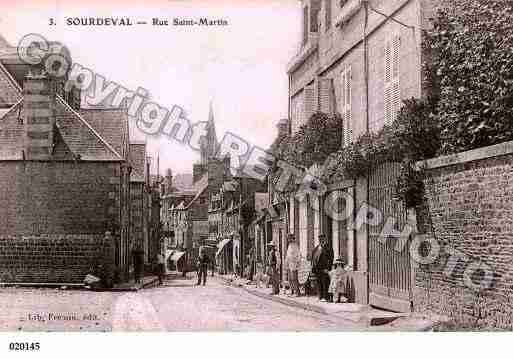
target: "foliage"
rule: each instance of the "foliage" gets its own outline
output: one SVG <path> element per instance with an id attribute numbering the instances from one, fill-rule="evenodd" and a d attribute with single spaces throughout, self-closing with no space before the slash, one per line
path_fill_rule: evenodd
<path id="1" fill-rule="evenodd" d="M 513 53 L 510 48 L 513 41 L 513 10 L 511 3 L 498 0 L 483 1 L 477 0 L 454 0 L 449 7 L 442 8 L 438 11 L 433 30 L 427 35 L 427 43 L 432 55 L 431 71 L 436 74 L 440 97 L 437 106 L 437 110 L 442 132 L 442 143 L 441 153 L 448 154 L 490 145 L 513 139 Z"/>
<path id="2" fill-rule="evenodd" d="M 352 144 L 343 148 L 329 158 L 326 164 L 325 174 L 323 179 L 331 183 L 345 179 L 367 176 L 371 169 L 384 162 L 402 162 L 401 173 L 396 186 L 396 195 L 406 203 L 408 207 L 417 205 L 422 199 L 422 173 L 414 168 L 414 162 L 435 156 L 440 146 L 440 129 L 434 113 L 435 104 L 430 97 L 424 100 L 414 99 L 406 100 L 395 122 L 389 126 L 385 126 L 379 132 L 362 135 Z"/>
<path id="3" fill-rule="evenodd" d="M 484 3 L 478 0 L 453 0 L 439 8 L 433 22 L 433 28 L 424 33 L 423 50 L 423 87 L 425 94 L 423 98 L 406 100 L 395 122 L 376 133 L 363 134 L 348 146 L 341 148 L 342 130 L 341 120 L 322 114 L 316 114 L 294 137 L 282 139 L 275 156 L 297 167 L 309 167 L 314 163 L 325 162 L 323 180 L 328 183 L 369 175 L 369 171 L 377 165 L 387 161 L 402 162 L 401 171 L 396 188 L 396 194 L 409 207 L 419 205 L 423 197 L 423 171 L 416 168 L 416 161 L 513 140 L 513 52 L 510 47 L 513 42 L 513 9 L 510 3 L 498 0 L 491 0 Z"/>
<path id="4" fill-rule="evenodd" d="M 303 125 L 299 129 L 293 136 L 283 138 L 272 146 L 272 152 L 276 159 L 274 166 L 271 170 L 271 179 L 274 182 L 279 175 L 279 169 L 276 163 L 281 160 L 300 169 L 308 168 L 314 164 L 322 164 L 328 157 L 332 153 L 336 151 L 342 146 L 343 130 L 343 125 L 341 117 L 337 115 L 330 115 L 319 112 L 312 115 L 312 117 Z M 292 183 L 288 186 L 288 190 L 293 190 L 294 184 Z"/>

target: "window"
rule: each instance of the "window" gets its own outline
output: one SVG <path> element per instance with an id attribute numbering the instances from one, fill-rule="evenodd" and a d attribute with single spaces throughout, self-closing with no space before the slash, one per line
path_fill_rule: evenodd
<path id="1" fill-rule="evenodd" d="M 385 55 L 384 78 L 384 125 L 391 125 L 396 119 L 401 106 L 400 81 L 400 53 L 401 41 L 399 36 L 394 36 L 391 40 L 387 40 L 385 44 Z"/>
<path id="2" fill-rule="evenodd" d="M 316 7 L 312 6 L 310 10 L 310 32 L 314 32 L 314 33 L 318 32 L 318 17 L 320 10 L 320 1 Z"/>
<path id="3" fill-rule="evenodd" d="M 325 13 L 325 30 L 327 31 L 331 28 L 332 16 L 331 0 L 326 0 L 324 1 Z"/>
<path id="4" fill-rule="evenodd" d="M 351 102 L 352 92 L 351 85 L 352 75 L 351 70 L 351 66 L 349 65 L 344 68 L 341 74 L 341 85 L 340 89 L 341 95 L 341 113 L 343 121 L 344 127 L 344 145 L 346 146 L 353 142 L 353 130 Z"/>
<path id="5" fill-rule="evenodd" d="M 303 8 L 303 35 L 302 44 L 304 45 L 307 43 L 308 39 L 309 30 L 308 27 L 308 6 L 307 6 Z"/>

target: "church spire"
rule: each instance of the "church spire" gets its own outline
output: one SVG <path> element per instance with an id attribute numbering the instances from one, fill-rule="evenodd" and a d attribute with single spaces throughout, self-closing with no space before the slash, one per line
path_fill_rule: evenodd
<path id="1" fill-rule="evenodd" d="M 215 156 L 218 145 L 214 118 L 213 103 L 211 99 L 209 106 L 209 112 L 207 124 L 207 129 L 206 127 L 207 132 L 201 147 L 201 163 L 205 165 L 207 164 L 209 159 Z"/>

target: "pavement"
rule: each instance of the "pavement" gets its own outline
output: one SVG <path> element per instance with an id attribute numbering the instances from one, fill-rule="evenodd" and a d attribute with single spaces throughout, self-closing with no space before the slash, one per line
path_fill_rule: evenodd
<path id="1" fill-rule="evenodd" d="M 225 278 L 209 276 L 205 286 L 196 285 L 196 277 L 191 273 L 188 277 L 168 276 L 162 286 L 148 285 L 144 290 L 112 291 L 96 291 L 68 288 L 22 288 L 8 287 L 0 288 L 0 331 L 84 331 L 88 332 L 115 331 L 159 332 L 164 331 L 293 331 L 297 332 L 326 331 L 411 330 L 419 330 L 419 325 L 413 325 L 410 318 L 399 318 L 386 325 L 372 327 L 368 320 L 369 309 L 364 306 L 327 303 L 315 303 L 315 298 L 298 298 L 294 303 L 285 296 L 274 297 L 267 294 L 269 290 L 265 289 L 259 291 L 228 283 Z M 147 283 L 154 283 L 149 278 Z"/>
<path id="2" fill-rule="evenodd" d="M 138 284 L 132 279 L 128 282 L 123 283 L 115 285 L 114 288 L 106 289 L 106 291 L 120 292 L 129 291 L 137 291 L 143 289 L 152 287 L 157 286 L 159 281 L 157 276 L 144 276 Z"/>
<path id="3" fill-rule="evenodd" d="M 373 331 L 392 331 L 396 330 L 405 331 L 431 331 L 434 327 L 447 320 L 445 317 L 424 313 L 398 313 L 374 308 L 368 305 L 353 303 L 338 303 L 322 302 L 315 296 L 303 296 L 297 297 L 288 295 L 282 291 L 277 295 L 271 295 L 272 289 L 264 286 L 259 288 L 253 283 L 246 279 L 236 277 L 232 275 L 221 275 L 216 277 L 227 285 L 238 287 L 256 296 L 306 310 L 328 315 L 359 324 Z"/>

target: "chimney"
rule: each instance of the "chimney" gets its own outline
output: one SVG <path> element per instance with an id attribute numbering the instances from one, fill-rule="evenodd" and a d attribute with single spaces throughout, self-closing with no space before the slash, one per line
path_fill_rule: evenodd
<path id="1" fill-rule="evenodd" d="M 49 160 L 53 152 L 55 117 L 54 109 L 55 97 L 55 93 L 53 90 L 53 84 L 46 74 L 42 73 L 38 75 L 34 75 L 30 71 L 25 78 L 23 89 L 23 108 L 26 120 L 24 124 L 25 128 L 24 148 L 25 158 L 28 160 Z"/>
<path id="2" fill-rule="evenodd" d="M 193 164 L 193 183 L 195 183 L 205 174 L 207 170 L 207 166 L 199 163 L 195 163 L 197 164 Z"/>
<path id="3" fill-rule="evenodd" d="M 287 119 L 282 119 L 278 122 L 277 126 L 278 132 L 278 138 L 280 138 L 280 139 L 288 136 L 289 134 L 289 120 Z"/>
<path id="4" fill-rule="evenodd" d="M 165 179 L 165 186 L 166 184 L 165 193 L 167 194 L 171 193 L 173 190 L 173 178 L 172 171 L 171 169 L 167 169 Z"/>

